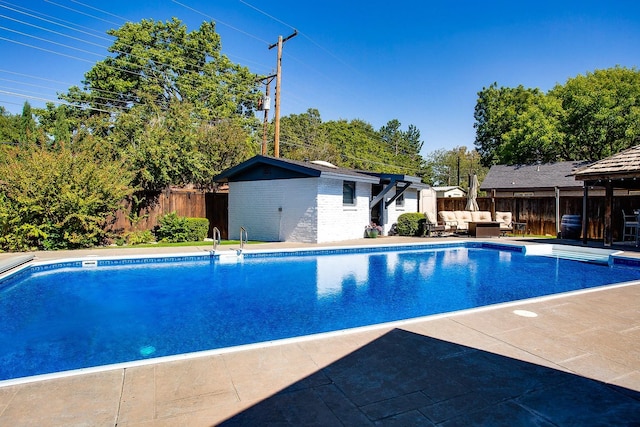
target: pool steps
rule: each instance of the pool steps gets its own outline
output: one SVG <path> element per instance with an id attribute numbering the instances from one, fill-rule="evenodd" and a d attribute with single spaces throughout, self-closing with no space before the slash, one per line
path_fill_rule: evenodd
<path id="1" fill-rule="evenodd" d="M 525 255 L 534 255 L 551 257 L 579 261 L 606 265 L 609 264 L 610 256 L 620 252 L 615 250 L 611 250 L 592 248 L 577 247 L 565 245 L 547 244 L 541 244 L 539 245 L 527 245 L 525 251 Z"/>
<path id="2" fill-rule="evenodd" d="M 14 257 L 3 262 L 0 262 L 0 274 L 2 274 L 29 262 L 35 259 L 35 255 L 25 255 L 23 256 Z"/>
<path id="3" fill-rule="evenodd" d="M 217 254 L 218 262 L 221 264 L 234 264 L 243 261 L 243 255 L 240 249 L 237 251 L 231 251 L 221 252 Z"/>

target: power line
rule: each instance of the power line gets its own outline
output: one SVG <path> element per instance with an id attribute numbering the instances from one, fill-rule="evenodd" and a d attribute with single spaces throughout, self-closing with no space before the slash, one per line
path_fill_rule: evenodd
<path id="1" fill-rule="evenodd" d="M 42 41 L 62 47 L 80 52 L 90 54 L 96 56 L 101 57 L 104 55 L 89 51 L 50 40 L 40 37 L 14 30 L 0 25 L 0 29 L 27 37 Z"/>
<path id="2" fill-rule="evenodd" d="M 68 103 L 68 102 L 57 100 L 53 100 L 41 97 L 32 96 L 24 94 L 12 92 L 8 91 L 0 90 L 0 94 L 3 94 L 11 96 L 24 98 L 54 103 L 54 104 L 65 105 L 71 107 L 78 108 L 82 110 L 86 110 L 97 111 L 106 113 L 113 114 L 113 111 L 99 109 L 94 107 L 81 107 L 77 105 Z"/>
<path id="3" fill-rule="evenodd" d="M 63 20 L 56 17 L 11 4 L 0 0 L 0 3 L 8 4 L 13 7 L 3 6 L 5 5 L 0 4 L 0 8 L 2 8 L 49 23 L 68 29 L 79 32 L 86 35 L 108 41 L 112 41 L 112 39 L 104 36 L 100 33 L 91 28 L 78 25 L 69 21 Z M 89 31 L 85 31 L 77 28 L 83 28 Z M 52 19 L 45 19 L 50 18 Z M 64 25 L 69 24 L 71 25 Z"/>
<path id="4" fill-rule="evenodd" d="M 332 52 L 322 46 L 310 37 L 300 30 L 299 34 L 320 49 L 332 57 L 360 74 L 362 73 L 358 70 L 357 70 L 336 55 Z M 251 4 L 243 0 L 238 0 L 243 4 L 250 8 L 277 22 L 297 31 L 295 27 L 275 17 L 262 10 Z"/>
<path id="5" fill-rule="evenodd" d="M 39 87 L 44 89 L 63 90 L 68 90 L 71 86 L 75 86 L 76 84 L 68 82 L 64 82 L 56 80 L 41 77 L 24 73 L 15 72 L 7 70 L 0 69 L 0 73 L 12 74 L 13 75 L 38 80 L 45 81 L 57 84 L 65 85 L 65 88 L 59 88 L 48 86 L 36 85 L 32 83 L 26 83 L 15 80 L 11 80 L 2 78 L 0 80 L 6 81 L 10 81 L 21 85 L 35 87 Z M 94 88 L 89 88 L 93 92 L 104 93 L 114 95 L 121 95 L 121 93 L 102 89 Z"/>
<path id="6" fill-rule="evenodd" d="M 393 164 L 386 163 L 369 159 L 360 158 L 350 155 L 343 153 L 339 153 L 342 157 L 350 159 L 377 165 L 396 168 L 410 172 L 415 172 L 415 169 L 404 166 Z M 292 146 L 308 149 L 315 149 L 319 147 L 308 144 L 304 144 L 294 143 L 283 139 L 282 144 Z"/>
<path id="7" fill-rule="evenodd" d="M 122 21 L 128 21 L 129 19 L 111 13 L 97 8 L 93 6 L 82 3 L 76 0 L 68 0 L 74 3 L 75 3 L 90 9 L 112 16 L 121 20 Z"/>
<path id="8" fill-rule="evenodd" d="M 201 15 L 206 17 L 212 21 L 219 23 L 226 26 L 247 36 L 255 39 L 264 43 L 268 45 L 270 43 L 258 37 L 243 30 L 237 28 L 233 26 L 222 21 L 216 19 L 194 8 L 184 4 L 176 0 L 171 0 L 172 2 Z"/>
<path id="9" fill-rule="evenodd" d="M 78 41 L 84 43 L 88 44 L 105 49 L 107 49 L 105 46 L 95 43 L 76 37 L 53 30 L 43 27 L 24 21 L 23 21 L 0 14 L 0 18 L 7 19 L 18 23 L 27 26 L 58 35 Z"/>
<path id="10" fill-rule="evenodd" d="M 115 25 L 119 25 L 121 24 L 115 22 L 106 20 L 77 10 L 54 2 L 50 0 L 43 0 L 46 2 L 61 8 L 92 18 L 109 24 Z"/>

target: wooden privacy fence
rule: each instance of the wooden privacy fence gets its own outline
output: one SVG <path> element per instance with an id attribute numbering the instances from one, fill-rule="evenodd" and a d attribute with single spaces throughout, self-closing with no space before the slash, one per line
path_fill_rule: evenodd
<path id="1" fill-rule="evenodd" d="M 561 227 L 556 222 L 556 199 L 552 197 L 497 198 L 493 199 L 495 203 L 495 211 L 507 211 L 512 212 L 514 221 L 526 223 L 527 234 L 556 236 Z M 604 196 L 589 196 L 587 205 L 588 219 L 587 229 L 589 239 L 603 239 L 605 202 Z M 612 225 L 614 240 L 621 240 L 623 223 L 622 211 L 630 212 L 640 208 L 640 196 L 621 196 L 614 198 Z M 559 221 L 565 215 L 582 215 L 583 207 L 583 198 L 574 196 L 568 197 L 562 195 L 559 199 Z M 437 198 L 437 210 L 465 210 L 467 198 Z M 477 199 L 480 210 L 488 211 L 492 209 L 492 197 L 478 197 Z"/>
<path id="2" fill-rule="evenodd" d="M 122 210 L 117 213 L 114 223 L 110 227 L 111 231 L 126 232 L 134 230 L 151 230 L 158 225 L 158 221 L 161 216 L 174 212 L 180 216 L 202 218 L 207 218 L 209 222 L 208 237 L 212 237 L 213 226 L 220 230 L 222 239 L 228 239 L 228 222 L 227 218 L 228 202 L 228 193 L 215 193 L 194 189 L 171 188 L 161 192 L 147 192 L 135 194 L 138 201 L 136 206 L 129 201 L 125 201 Z"/>

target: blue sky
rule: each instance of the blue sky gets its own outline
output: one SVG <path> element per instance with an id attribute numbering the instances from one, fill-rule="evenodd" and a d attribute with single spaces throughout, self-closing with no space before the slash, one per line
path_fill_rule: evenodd
<path id="1" fill-rule="evenodd" d="M 404 127 L 416 125 L 424 141 L 423 154 L 459 146 L 473 147 L 475 136 L 473 113 L 478 91 L 496 81 L 499 86 L 540 88 L 544 92 L 576 75 L 618 65 L 631 68 L 640 66 L 640 1 L 486 1 L 482 2 L 406 1 L 320 1 L 316 2 L 244 0 L 112 0 L 107 2 L 92 0 L 0 0 L 0 105 L 17 114 L 26 99 L 34 106 L 45 105 L 41 99 L 56 100 L 56 93 L 81 82 L 84 73 L 107 54 L 106 49 L 111 43 L 105 32 L 129 20 L 179 18 L 193 31 L 205 20 L 213 19 L 221 36 L 223 53 L 258 74 L 270 74 L 275 70 L 276 52 L 267 46 L 298 29 L 299 35 L 284 44 L 281 115 L 304 113 L 309 108 L 319 109 L 323 121 L 342 119 L 363 119 L 378 129 L 392 119 L 398 119 Z"/>

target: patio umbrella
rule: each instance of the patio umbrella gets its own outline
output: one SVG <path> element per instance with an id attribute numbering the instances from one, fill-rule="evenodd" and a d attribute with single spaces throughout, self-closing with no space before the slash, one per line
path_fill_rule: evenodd
<path id="1" fill-rule="evenodd" d="M 476 200 L 478 191 L 479 184 L 478 182 L 477 175 L 473 174 L 468 192 L 468 197 L 467 204 L 465 209 L 468 211 L 479 211 L 479 207 Z"/>

